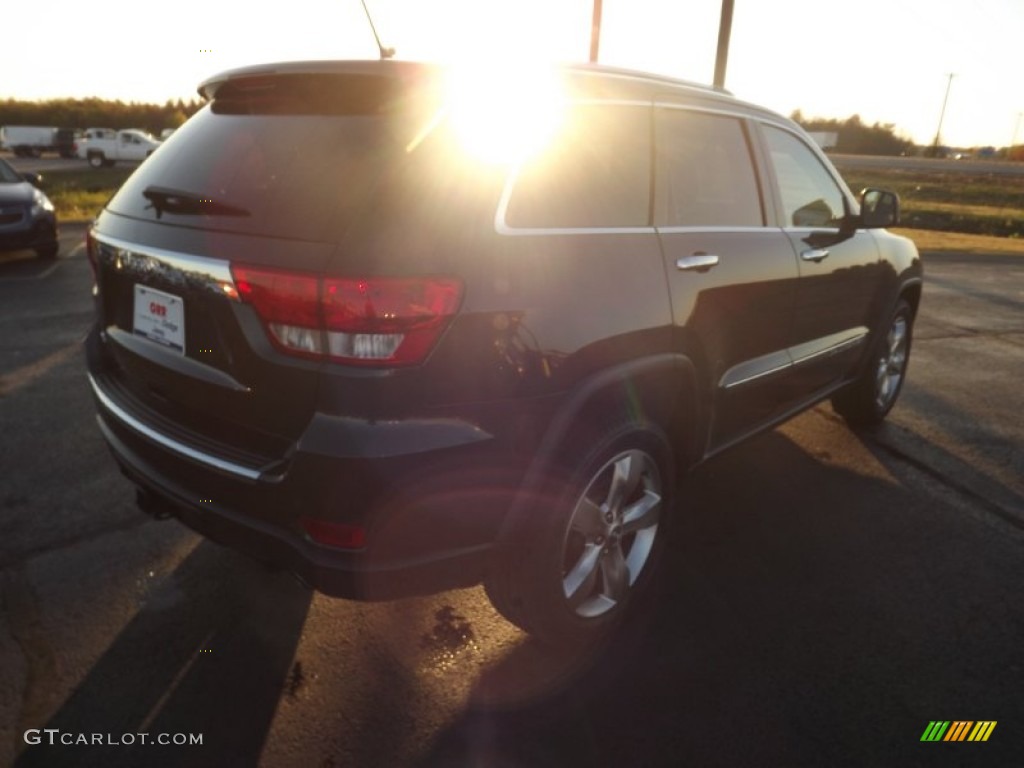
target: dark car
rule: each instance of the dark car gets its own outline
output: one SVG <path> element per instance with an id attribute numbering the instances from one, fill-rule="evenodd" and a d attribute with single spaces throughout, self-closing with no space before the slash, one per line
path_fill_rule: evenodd
<path id="1" fill-rule="evenodd" d="M 213 539 L 288 569 L 322 592 L 356 599 L 385 599 L 483 582 L 495 605 L 507 618 L 548 641 L 572 642 L 612 628 L 655 570 L 673 517 L 688 510 L 673 500 L 678 473 L 826 399 L 853 424 L 880 422 L 894 405 L 905 375 L 923 275 L 915 245 L 882 229 L 898 222 L 898 199 L 888 191 L 866 190 L 858 202 L 808 136 L 790 120 L 714 90 L 656 76 L 585 65 L 561 68 L 542 87 L 475 79 L 468 88 L 436 67 L 407 62 L 304 62 L 237 70 L 209 79 L 199 90 L 209 102 L 124 184 L 90 229 L 87 249 L 94 268 L 97 321 L 87 340 L 89 376 L 103 434 L 145 511 L 175 517 Z"/>
<path id="2" fill-rule="evenodd" d="M 33 250 L 42 258 L 55 258 L 59 249 L 57 220 L 53 205 L 46 195 L 36 185 L 41 180 L 36 174 L 20 174 L 5 161 L 0 158 L 0 251 Z"/>

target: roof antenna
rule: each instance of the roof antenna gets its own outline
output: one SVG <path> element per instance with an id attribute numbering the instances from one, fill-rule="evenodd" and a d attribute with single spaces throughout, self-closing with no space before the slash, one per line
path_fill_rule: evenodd
<path id="1" fill-rule="evenodd" d="M 363 8 L 377 44 L 380 55 L 380 60 L 386 60 L 395 56 L 395 49 L 391 47 L 386 47 L 382 44 L 373 21 L 365 0 L 361 0 Z"/>

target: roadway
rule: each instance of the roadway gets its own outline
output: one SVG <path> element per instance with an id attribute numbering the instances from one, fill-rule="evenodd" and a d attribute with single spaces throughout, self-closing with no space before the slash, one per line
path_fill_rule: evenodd
<path id="1" fill-rule="evenodd" d="M 0 259 L 0 643 L 0 765 L 293 766 L 813 766 L 1024 765 L 1024 600 L 1024 393 L 1024 258 L 928 254 L 926 287 L 907 387 L 888 424 L 873 432 L 854 434 L 823 405 L 700 468 L 681 484 L 674 544 L 661 590 L 614 646 L 569 658 L 533 643 L 494 613 L 479 588 L 384 604 L 357 604 L 312 594 L 291 579 L 199 538 L 174 521 L 155 522 L 135 510 L 132 489 L 116 470 L 96 427 L 79 345 L 91 318 L 90 269 L 81 249 L 82 227 L 64 226 L 61 258 L 50 265 L 17 254 Z M 29 746 L 23 740 L 27 729 L 58 729 L 61 734 L 202 734 L 202 746 Z M 986 744 L 920 743 L 931 720 L 995 720 L 998 724 Z"/>
<path id="2" fill-rule="evenodd" d="M 4 159 L 20 172 L 30 172 L 44 174 L 55 171 L 78 170 L 84 170 L 89 168 L 87 161 L 83 159 L 73 158 L 62 158 L 56 155 L 46 154 L 38 158 L 27 158 L 15 157 L 12 153 L 5 151 L 0 151 L 0 158 Z M 138 165 L 139 163 L 122 162 L 123 165 Z"/>

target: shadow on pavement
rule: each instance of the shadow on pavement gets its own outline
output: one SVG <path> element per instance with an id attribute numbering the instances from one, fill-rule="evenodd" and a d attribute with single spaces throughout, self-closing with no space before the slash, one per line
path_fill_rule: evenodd
<path id="1" fill-rule="evenodd" d="M 519 702 L 507 692 L 546 686 L 540 676 L 580 659 L 560 659 L 532 642 L 517 649 L 476 683 L 469 708 L 437 740 L 422 766 L 828 766 L 1020 765 L 1024 759 L 1024 667 L 1019 650 L 1024 631 L 1024 564 L 1019 543 L 1008 542 L 932 498 L 922 498 L 898 483 L 861 475 L 823 463 L 775 431 L 704 466 L 683 482 L 677 511 L 681 516 L 659 595 L 626 625 L 627 632 L 585 663 L 574 681 L 551 684 L 546 694 Z M 998 720 L 989 743 L 933 744 L 919 741 L 930 720 Z"/>
<path id="2" fill-rule="evenodd" d="M 43 766 L 255 766 L 286 682 L 311 599 L 311 592 L 284 575 L 265 572 L 217 545 L 206 542 L 199 545 L 131 621 L 45 728 L 76 735 L 101 733 L 123 742 L 122 734 L 202 734 L 202 746 L 157 746 L 136 744 L 129 746 L 49 746 L 44 732 L 42 744 L 27 747 L 16 762 L 16 768 Z"/>

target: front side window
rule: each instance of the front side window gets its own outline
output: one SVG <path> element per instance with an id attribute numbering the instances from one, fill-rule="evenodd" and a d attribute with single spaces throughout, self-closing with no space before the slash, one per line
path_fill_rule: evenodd
<path id="1" fill-rule="evenodd" d="M 737 118 L 678 109 L 659 110 L 657 118 L 658 173 L 660 177 L 658 187 L 657 222 L 660 226 L 701 227 L 762 227 L 764 222 L 758 185 L 743 127 Z"/>
<path id="2" fill-rule="evenodd" d="M 643 227 L 650 225 L 650 107 L 587 104 L 574 106 L 569 110 L 557 135 L 545 149 L 529 159 L 520 167 L 505 213 L 505 223 L 512 228 L 534 229 Z"/>
<path id="3" fill-rule="evenodd" d="M 770 126 L 765 126 L 764 131 L 775 170 L 784 213 L 784 225 L 788 227 L 809 228 L 839 228 L 846 215 L 845 196 L 831 174 L 807 146 L 792 133 Z"/>

